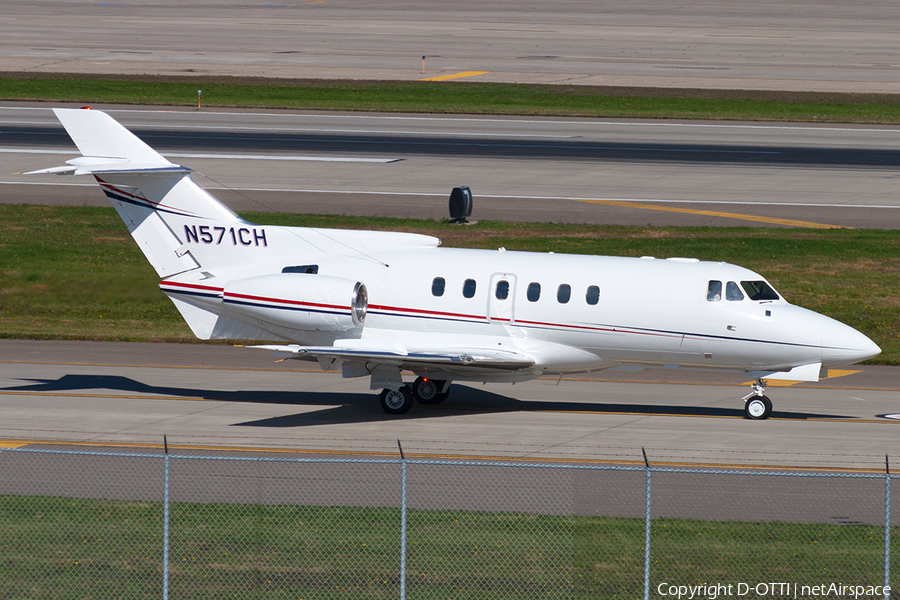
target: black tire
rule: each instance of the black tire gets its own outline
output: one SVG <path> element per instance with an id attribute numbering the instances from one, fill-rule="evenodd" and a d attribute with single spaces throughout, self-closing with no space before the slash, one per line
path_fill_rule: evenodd
<path id="1" fill-rule="evenodd" d="M 418 403 L 429 405 L 438 404 L 446 400 L 449 394 L 440 392 L 444 388 L 445 381 L 441 380 L 434 380 L 420 377 L 415 380 L 412 386 L 412 392 L 413 396 Z"/>
<path id="2" fill-rule="evenodd" d="M 763 401 L 766 405 L 766 409 L 764 414 L 763 419 L 768 419 L 772 412 L 773 408 L 773 404 L 770 399 L 766 396 L 762 396 Z"/>
<path id="3" fill-rule="evenodd" d="M 412 393 L 409 387 L 405 385 L 396 391 L 385 389 L 381 392 L 379 397 L 380 403 L 384 411 L 389 414 L 402 414 L 408 411 L 412 407 L 413 401 Z"/>
<path id="4" fill-rule="evenodd" d="M 745 414 L 748 419 L 755 420 L 763 420 L 768 418 L 772 411 L 773 406 L 771 400 L 765 396 L 755 396 L 747 401 L 745 405 Z"/>

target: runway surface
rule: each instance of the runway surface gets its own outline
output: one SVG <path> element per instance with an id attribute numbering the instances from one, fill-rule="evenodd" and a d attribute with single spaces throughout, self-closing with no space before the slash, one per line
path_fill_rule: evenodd
<path id="1" fill-rule="evenodd" d="M 411 80 L 454 77 L 462 80 L 562 84 L 736 89 L 900 93 L 900 75 L 896 55 L 897 3 L 885 0 L 854 4 L 832 0 L 816 2 L 814 8 L 802 0 L 671 4 L 645 0 L 630 2 L 562 0 L 550 3 L 510 0 L 487 3 L 463 0 L 449 4 L 439 1 L 354 3 L 338 0 L 319 0 L 287 3 L 205 2 L 114 2 L 6 0 L 0 8 L 0 72 L 63 73 L 262 76 L 280 78 Z"/>
<path id="2" fill-rule="evenodd" d="M 452 398 L 439 407 L 417 406 L 402 418 L 384 416 L 366 383 L 274 361 L 266 352 L 220 346 L 0 341 L 0 448 L 24 446 L 156 450 L 164 433 L 179 453 L 253 452 L 257 456 L 393 456 L 399 438 L 410 456 L 489 458 L 640 464 L 642 446 L 655 464 L 728 465 L 882 470 L 885 456 L 899 451 L 898 422 L 883 416 L 900 413 L 898 370 L 870 367 L 815 384 L 772 389 L 776 412 L 766 423 L 742 420 L 740 377 L 680 372 L 611 373 L 507 386 L 454 386 Z M 221 111 L 173 112 L 128 108 L 112 113 L 172 159 L 196 169 L 196 179 L 235 209 L 443 218 L 450 187 L 468 183 L 476 194 L 475 219 L 676 225 L 840 226 L 898 228 L 898 128 L 734 123 L 622 122 L 580 119 L 491 118 Z M 818 3 L 814 12 L 798 0 L 749 5 L 738 0 L 678 7 L 649 2 L 474 3 L 390 2 L 365 7 L 337 1 L 258 5 L 239 3 L 103 3 L 11 0 L 0 5 L 0 72 L 405 80 L 429 79 L 589 85 L 900 94 L 896 47 L 897 5 L 883 0 L 859 5 L 837 2 Z M 773 487 L 735 479 L 716 491 L 700 476 L 663 496 L 657 516 L 673 505 L 682 517 L 879 522 L 877 501 L 862 507 L 858 487 L 780 488 L 793 504 L 774 503 Z M 36 110 L 19 103 L 0 108 L 0 203 L 108 204 L 92 183 L 53 177 L 27 178 L 6 173 L 46 167 L 71 157 L 73 148 L 44 105 Z M 638 500 L 613 500 L 604 514 L 638 516 L 642 475 L 628 480 L 581 481 L 568 512 L 597 514 L 592 486 L 632 490 Z M 504 509 L 515 510 L 521 482 L 496 494 Z M 257 493 L 256 479 L 243 488 L 228 474 L 233 496 Z M 738 494 L 767 498 L 765 503 L 723 506 Z M 474 495 L 453 507 L 483 509 L 483 496 Z M 316 488 L 336 497 L 347 492 L 318 480 Z M 343 479 L 358 486 L 366 477 L 348 471 Z M 200 500 L 196 484 L 181 499 Z"/>
<path id="3" fill-rule="evenodd" d="M 165 433 L 172 448 L 218 451 L 257 450 L 315 455 L 396 457 L 399 438 L 408 456 L 490 458 L 642 464 L 642 446 L 654 464 L 668 464 L 883 469 L 885 455 L 900 456 L 900 421 L 884 416 L 900 413 L 900 370 L 888 367 L 855 367 L 817 383 L 769 388 L 776 409 L 769 421 L 744 420 L 741 399 L 748 391 L 740 374 L 721 375 L 666 369 L 640 373 L 608 372 L 512 385 L 453 385 L 450 399 L 440 406 L 417 406 L 400 417 L 385 415 L 366 379 L 342 379 L 339 374 L 320 372 L 294 360 L 277 363 L 267 351 L 208 344 L 191 345 L 1 340 L 0 345 L 0 446 L 76 443 L 97 447 L 159 446 Z"/>
<path id="4" fill-rule="evenodd" d="M 282 111 L 171 110 L 116 106 L 103 108 L 172 160 L 195 169 L 195 179 L 235 210 L 279 211 L 441 219 L 447 216 L 448 193 L 456 185 L 470 185 L 475 199 L 473 218 L 521 221 L 626 224 L 899 228 L 900 220 L 900 127 L 539 118 L 317 113 Z M 60 163 L 79 154 L 45 104 L 9 103 L 0 107 L 0 201 L 5 203 L 80 204 L 108 205 L 106 199 L 87 178 L 11 175 Z"/>

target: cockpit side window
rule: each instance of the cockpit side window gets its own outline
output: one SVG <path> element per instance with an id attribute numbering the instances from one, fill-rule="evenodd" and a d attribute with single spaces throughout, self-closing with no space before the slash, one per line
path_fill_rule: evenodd
<path id="1" fill-rule="evenodd" d="M 722 294 L 722 282 L 713 280 L 708 283 L 707 301 L 712 302 L 717 302 L 721 300 Z"/>
<path id="2" fill-rule="evenodd" d="M 736 282 L 730 281 L 726 285 L 726 299 L 729 301 L 740 301 L 744 299 L 744 296 Z"/>
<path id="3" fill-rule="evenodd" d="M 768 300 L 779 300 L 779 295 L 764 281 L 742 281 L 741 284 L 750 299 L 759 301 Z"/>

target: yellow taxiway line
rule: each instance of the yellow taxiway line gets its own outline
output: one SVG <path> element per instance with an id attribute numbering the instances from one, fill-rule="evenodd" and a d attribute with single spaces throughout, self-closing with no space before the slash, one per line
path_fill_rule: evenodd
<path id="1" fill-rule="evenodd" d="M 406 452 L 405 457 L 425 460 L 481 461 L 517 463 L 582 464 L 628 466 L 644 467 L 643 460 L 612 459 L 563 458 L 491 455 L 468 455 L 433 453 L 414 453 Z M 180 445 L 168 444 L 169 450 L 198 450 L 209 451 L 312 455 L 343 457 L 364 457 L 376 459 L 399 459 L 398 452 L 391 452 L 293 448 L 202 445 Z M 659 468 L 673 467 L 688 468 L 796 471 L 874 473 L 883 473 L 881 469 L 863 468 L 767 465 L 749 465 L 737 463 L 702 463 L 682 461 L 653 461 L 651 466 Z M 88 441 L 0 439 L 0 451 L 4 448 L 17 448 L 31 445 L 38 446 L 72 446 L 79 447 L 164 449 L 163 443 L 137 443 Z"/>
<path id="2" fill-rule="evenodd" d="M 26 446 L 34 442 L 25 441 L 21 440 L 0 440 L 0 449 L 5 449 L 3 448 L 12 449 Z"/>
<path id="3" fill-rule="evenodd" d="M 618 200 L 590 199 L 574 199 L 578 202 L 597 204 L 629 208 L 633 208 L 700 215 L 774 224 L 817 229 L 853 229 L 850 227 L 787 219 L 718 211 L 712 211 L 682 208 Z"/>
<path id="4" fill-rule="evenodd" d="M 0 364 L 50 365 L 59 366 L 111 367 L 118 368 L 176 369 L 182 369 L 244 371 L 283 372 L 324 373 L 340 374 L 339 371 L 326 372 L 319 369 L 307 369 L 293 368 L 289 370 L 274 368 L 240 367 L 232 366 L 213 366 L 179 365 L 132 364 L 120 363 L 95 363 L 28 360 L 24 361 L 12 360 L 0 360 Z"/>
<path id="5" fill-rule="evenodd" d="M 107 400 L 163 400 L 213 402 L 231 402 L 217 398 L 173 396 L 166 396 L 89 393 L 13 391 L 0 391 L 0 396 L 6 395 L 49 397 L 88 398 Z M 718 419 L 745 419 L 743 415 L 723 415 L 675 414 L 668 412 L 655 412 L 577 409 L 533 409 L 529 412 L 546 413 L 622 416 Z M 769 421 L 792 421 L 867 424 L 886 424 L 898 426 L 900 422 L 885 419 L 881 420 L 845 418 L 815 417 L 808 418 L 770 417 Z M 452 407 L 432 406 L 430 410 L 441 411 L 505 413 L 520 412 L 521 408 L 487 408 L 479 406 L 456 406 Z M 340 406 L 367 406 L 366 403 L 339 403 Z M 851 388 L 833 388 L 837 389 L 853 389 Z"/>
<path id="6" fill-rule="evenodd" d="M 443 81 L 453 79 L 476 76 L 479 75 L 489 73 L 488 71 L 466 71 L 464 72 L 440 76 L 422 79 L 419 81 Z"/>
<path id="7" fill-rule="evenodd" d="M 767 382 L 767 386 L 772 387 L 789 387 L 805 382 L 798 380 L 770 380 L 763 378 Z M 832 379 L 847 376 L 861 372 L 858 370 L 835 370 L 829 369 L 825 379 Z M 752 385 L 754 381 L 747 381 L 741 385 Z"/>
<path id="8" fill-rule="evenodd" d="M 112 367 L 159 369 L 183 369 L 296 373 L 311 373 L 341 376 L 340 371 L 325 371 L 315 368 L 306 369 L 294 368 L 289 370 L 248 367 L 218 366 L 168 365 L 68 362 L 0 360 L 0 364 L 16 364 L 70 366 Z M 592 378 L 573 376 L 564 376 L 561 381 L 612 383 L 718 386 L 748 386 L 755 382 L 732 383 L 658 380 L 642 379 L 626 379 Z M 105 395 L 34 392 L 25 392 L 6 390 L 0 390 L 0 395 L 11 395 L 20 394 L 98 397 L 165 399 L 179 399 L 183 396 L 158 397 L 152 396 L 109 396 Z M 833 389 L 875 391 L 900 391 L 900 388 L 847 387 L 843 386 L 838 387 L 818 385 L 814 386 L 801 385 L 798 387 L 808 387 L 812 389 Z M 785 387 L 808 383 L 797 381 L 780 381 L 772 380 L 767 384 L 772 387 Z M 861 371 L 829 370 L 827 380 L 853 374 Z M 536 379 L 543 381 L 557 381 L 558 377 L 541 376 Z"/>

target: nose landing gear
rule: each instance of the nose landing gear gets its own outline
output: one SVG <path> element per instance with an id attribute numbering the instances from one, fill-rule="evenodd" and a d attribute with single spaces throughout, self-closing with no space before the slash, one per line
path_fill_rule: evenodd
<path id="1" fill-rule="evenodd" d="M 752 420 L 763 420 L 768 418 L 772 411 L 773 406 L 771 401 L 765 394 L 766 383 L 762 379 L 758 379 L 755 383 L 751 385 L 752 392 L 743 398 L 745 402 L 745 417 Z"/>

